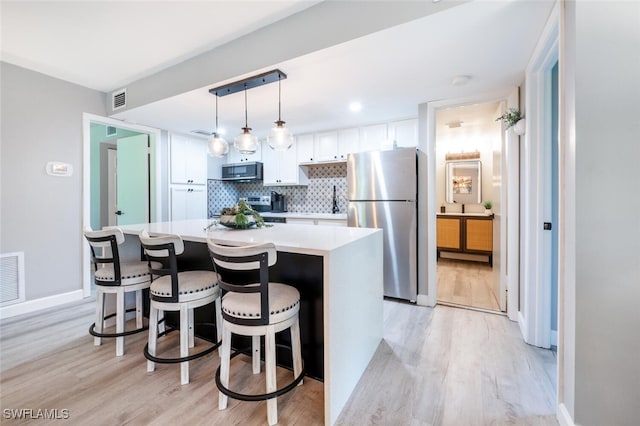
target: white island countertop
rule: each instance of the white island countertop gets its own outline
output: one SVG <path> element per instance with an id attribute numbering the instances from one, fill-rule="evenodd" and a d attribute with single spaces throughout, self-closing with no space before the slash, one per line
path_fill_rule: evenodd
<path id="1" fill-rule="evenodd" d="M 215 224 L 215 220 L 190 220 L 152 223 L 148 224 L 119 225 L 118 227 L 128 234 L 140 234 L 144 229 L 152 235 L 169 234 L 180 235 L 185 241 L 206 242 L 209 237 L 215 242 L 226 244 L 258 244 L 273 241 L 278 251 L 323 256 L 339 248 L 350 244 L 360 239 L 383 231 L 378 229 L 325 226 L 321 227 L 310 225 L 284 224 L 275 223 L 263 228 L 254 228 L 237 230 L 218 225 L 208 226 Z"/>

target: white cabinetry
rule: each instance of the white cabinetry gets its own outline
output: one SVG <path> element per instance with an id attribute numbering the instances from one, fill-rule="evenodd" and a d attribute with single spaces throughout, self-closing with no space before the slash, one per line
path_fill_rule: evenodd
<path id="1" fill-rule="evenodd" d="M 314 161 L 332 161 L 337 160 L 338 144 L 338 131 L 332 131 L 330 132 L 325 132 L 316 134 L 314 146 Z"/>
<path id="2" fill-rule="evenodd" d="M 204 140 L 177 134 L 170 134 L 170 212 L 171 220 L 200 219 L 207 219 L 207 169 L 208 159 L 207 144 Z"/>
<path id="3" fill-rule="evenodd" d="M 337 147 L 338 145 L 337 160 L 346 160 L 349 153 L 355 153 L 359 151 L 359 128 L 352 128 L 350 129 L 343 129 L 338 131 L 338 140 Z"/>
<path id="4" fill-rule="evenodd" d="M 383 148 L 387 143 L 387 124 L 378 124 L 361 127 L 359 152 L 378 150 Z"/>
<path id="5" fill-rule="evenodd" d="M 270 186 L 297 185 L 308 185 L 308 178 L 303 169 L 298 166 L 297 149 L 297 144 L 285 151 L 277 151 L 270 148 L 264 141 L 262 154 L 263 168 L 263 186 Z"/>
<path id="6" fill-rule="evenodd" d="M 234 147 L 232 141 L 229 147 L 229 152 L 227 155 L 227 164 L 233 164 L 247 162 L 257 162 L 262 161 L 262 152 L 261 145 L 259 142 L 255 153 L 251 154 L 242 154 Z"/>
<path id="7" fill-rule="evenodd" d="M 306 163 L 314 161 L 314 134 L 307 134 L 305 135 L 300 135 L 296 137 L 296 141 L 297 159 L 298 163 Z"/>
<path id="8" fill-rule="evenodd" d="M 171 198 L 171 221 L 198 219 L 205 219 L 208 217 L 207 210 L 207 201 L 206 186 L 202 185 L 173 185 L 170 190 Z"/>
<path id="9" fill-rule="evenodd" d="M 206 184 L 207 178 L 207 142 L 201 139 L 188 137 L 183 135 L 170 134 L 170 172 L 172 184 Z"/>
<path id="10" fill-rule="evenodd" d="M 409 119 L 389 123 L 388 134 L 389 139 L 396 142 L 398 147 L 418 147 L 418 123 L 417 119 Z"/>

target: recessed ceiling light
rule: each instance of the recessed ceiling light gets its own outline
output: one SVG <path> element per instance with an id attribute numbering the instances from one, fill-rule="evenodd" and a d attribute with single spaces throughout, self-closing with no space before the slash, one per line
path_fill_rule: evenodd
<path id="1" fill-rule="evenodd" d="M 453 77 L 451 81 L 451 85 L 456 86 L 460 86 L 464 85 L 470 81 L 471 77 L 467 75 L 458 75 Z"/>
<path id="2" fill-rule="evenodd" d="M 349 105 L 349 109 L 353 112 L 357 112 L 361 111 L 362 107 L 362 104 L 359 102 L 353 102 Z"/>

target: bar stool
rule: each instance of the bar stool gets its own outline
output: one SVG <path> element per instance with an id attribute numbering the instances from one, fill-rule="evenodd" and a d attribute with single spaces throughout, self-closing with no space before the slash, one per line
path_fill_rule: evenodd
<path id="1" fill-rule="evenodd" d="M 291 390 L 302 383 L 304 372 L 302 361 L 298 313 L 300 305 L 300 295 L 297 289 L 291 286 L 279 283 L 269 282 L 269 267 L 276 263 L 278 257 L 273 243 L 236 247 L 221 246 L 209 240 L 208 245 L 215 269 L 219 277 L 233 274 L 233 271 L 259 271 L 259 283 L 231 284 L 227 278 L 217 281 L 225 293 L 222 299 L 222 333 L 221 363 L 216 372 L 216 384 L 219 390 L 219 410 L 227 408 L 228 397 L 246 401 L 267 401 L 267 417 L 270 425 L 277 424 L 277 397 Z M 231 355 L 231 334 L 252 336 L 252 361 L 254 374 L 260 373 L 260 336 L 265 336 L 265 358 L 266 394 L 249 395 L 229 390 L 230 359 L 242 352 L 238 351 Z M 277 390 L 276 377 L 276 349 L 275 334 L 290 328 L 294 379 L 287 385 Z"/>
<path id="2" fill-rule="evenodd" d="M 221 325 L 220 290 L 218 284 L 218 277 L 214 271 L 202 270 L 178 272 L 177 263 L 177 256 L 184 252 L 184 243 L 179 235 L 165 235 L 151 238 L 147 232 L 143 231 L 140 236 L 140 240 L 145 253 L 149 261 L 149 269 L 153 275 L 159 277 L 153 279 L 150 289 L 149 339 L 143 353 L 147 359 L 147 372 L 155 371 L 155 363 L 181 363 L 181 384 L 189 384 L 189 361 L 206 355 L 212 352 L 220 346 L 221 336 Z M 215 301 L 215 322 L 217 341 L 208 348 L 190 356 L 189 349 L 195 347 L 194 324 L 194 308 L 207 305 Z M 174 330 L 168 326 L 166 331 L 158 332 L 158 322 L 159 314 L 167 311 L 179 311 L 180 349 L 180 358 L 162 358 L 156 356 L 157 339 Z M 152 260 L 163 261 L 168 267 L 155 267 Z"/>
<path id="3" fill-rule="evenodd" d="M 118 246 L 124 242 L 123 232 L 119 228 L 97 231 L 86 228 L 84 234 L 91 248 L 92 262 L 95 268 L 94 277 L 96 288 L 96 321 L 89 327 L 89 333 L 94 336 L 94 344 L 97 346 L 101 345 L 102 338 L 116 338 L 116 356 L 122 356 L 124 352 L 124 336 L 138 333 L 148 329 L 143 324 L 142 291 L 151 286 L 151 276 L 149 272 L 147 262 L 140 261 L 124 262 L 120 261 Z M 136 329 L 125 331 L 125 313 L 135 311 L 131 308 L 125 312 L 125 294 L 136 291 Z M 116 312 L 105 317 L 104 310 L 105 294 L 116 294 Z M 116 333 L 104 333 L 104 322 L 116 315 Z"/>

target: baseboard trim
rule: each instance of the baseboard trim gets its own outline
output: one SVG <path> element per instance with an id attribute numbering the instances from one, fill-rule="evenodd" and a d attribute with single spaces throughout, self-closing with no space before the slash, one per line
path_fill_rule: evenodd
<path id="1" fill-rule="evenodd" d="M 0 319 L 4 319 L 45 309 L 71 302 L 78 301 L 83 299 L 83 289 L 74 291 L 27 301 L 21 303 L 15 304 L 0 308 Z"/>
<path id="2" fill-rule="evenodd" d="M 573 421 L 573 420 L 566 407 L 563 403 L 558 404 L 558 408 L 556 416 L 560 426 L 577 426 Z"/>
<path id="3" fill-rule="evenodd" d="M 418 294 L 417 296 L 416 303 L 417 305 L 424 306 L 432 306 L 434 305 L 430 304 L 429 297 L 428 295 Z"/>

